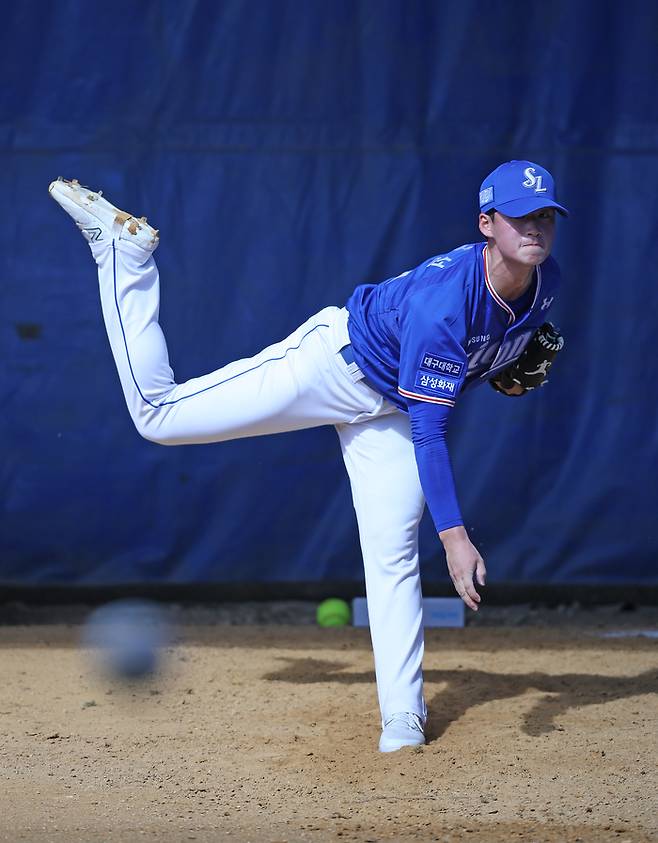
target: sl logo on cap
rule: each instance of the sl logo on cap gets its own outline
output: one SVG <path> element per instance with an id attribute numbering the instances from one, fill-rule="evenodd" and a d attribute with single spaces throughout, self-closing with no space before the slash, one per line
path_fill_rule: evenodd
<path id="1" fill-rule="evenodd" d="M 536 171 L 534 167 L 529 167 L 524 170 L 524 176 L 526 176 L 526 180 L 522 182 L 522 186 L 529 188 L 534 188 L 536 193 L 544 192 L 548 189 L 542 186 L 542 175 L 536 176 L 535 173 Z"/>

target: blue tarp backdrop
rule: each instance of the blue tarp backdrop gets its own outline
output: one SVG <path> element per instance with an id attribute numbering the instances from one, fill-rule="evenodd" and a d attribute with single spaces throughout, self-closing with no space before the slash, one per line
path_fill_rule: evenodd
<path id="1" fill-rule="evenodd" d="M 47 196 L 48 183 L 60 174 L 103 190 L 114 203 L 147 216 L 161 230 L 162 321 L 178 381 L 203 373 L 282 338 L 325 304 L 344 304 L 355 284 L 385 279 L 455 246 L 478 239 L 477 190 L 484 175 L 504 159 L 529 158 L 549 167 L 572 217 L 560 222 L 555 253 L 565 275 L 562 296 L 553 315 L 567 339 L 547 387 L 521 400 L 508 400 L 483 387 L 466 396 L 452 417 L 451 449 L 462 507 L 474 540 L 487 560 L 491 581 L 570 583 L 658 583 L 656 472 L 658 461 L 656 250 L 658 207 L 658 6 L 655 2 L 420 0 L 241 0 L 84 3 L 79 0 L 33 0 L 2 9 L 0 108 L 0 397 L 0 581 L 7 583 L 83 583 L 361 580 L 362 574 L 355 520 L 335 432 L 329 428 L 215 445 L 165 448 L 140 440 L 128 417 L 102 324 L 93 260 L 71 221 Z M 423 570 L 426 580 L 447 580 L 440 545 L 427 518 L 422 525 Z"/>

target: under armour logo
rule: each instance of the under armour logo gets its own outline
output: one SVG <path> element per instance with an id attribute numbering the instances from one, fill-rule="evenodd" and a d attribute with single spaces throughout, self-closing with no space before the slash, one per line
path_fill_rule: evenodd
<path id="1" fill-rule="evenodd" d="M 544 192 L 548 189 L 542 186 L 542 175 L 536 176 L 534 167 L 529 167 L 524 170 L 524 175 L 526 176 L 526 180 L 522 182 L 522 186 L 529 188 L 534 188 L 536 193 Z"/>
<path id="2" fill-rule="evenodd" d="M 553 296 L 549 297 L 543 298 L 541 309 L 542 311 L 548 309 L 551 305 L 554 299 L 554 297 Z"/>

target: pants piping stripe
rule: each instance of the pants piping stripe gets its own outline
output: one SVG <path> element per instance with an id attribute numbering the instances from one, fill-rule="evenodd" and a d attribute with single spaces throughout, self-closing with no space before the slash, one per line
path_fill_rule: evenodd
<path id="1" fill-rule="evenodd" d="M 194 397 L 258 369 L 267 363 L 284 359 L 290 351 L 297 350 L 303 341 L 318 328 L 328 328 L 329 324 L 321 323 L 317 324 L 302 336 L 298 345 L 287 348 L 282 356 L 266 359 L 257 365 L 194 392 L 173 400 L 154 403 L 145 397 L 135 377 L 118 300 L 117 287 L 116 256 L 115 240 L 112 244 L 113 254 L 113 275 L 115 304 L 123 338 L 125 350 L 132 379 L 140 396 L 145 403 L 156 409 L 164 406 L 177 404 L 181 401 Z"/>

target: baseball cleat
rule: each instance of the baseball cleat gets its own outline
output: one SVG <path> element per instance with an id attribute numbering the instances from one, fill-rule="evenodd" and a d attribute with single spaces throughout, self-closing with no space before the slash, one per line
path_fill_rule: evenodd
<path id="1" fill-rule="evenodd" d="M 73 219 L 89 244 L 105 240 L 121 240 L 131 242 L 150 252 L 154 251 L 159 241 L 158 231 L 149 225 L 145 217 L 137 218 L 115 207 L 104 198 L 101 191 L 95 192 L 83 186 L 75 179 L 70 181 L 60 177 L 49 185 L 49 194 Z"/>
<path id="2" fill-rule="evenodd" d="M 425 744 L 425 739 L 422 720 L 417 714 L 409 712 L 399 712 L 394 714 L 385 722 L 379 743 L 379 751 L 384 753 L 396 751 L 406 746 L 417 746 Z"/>

